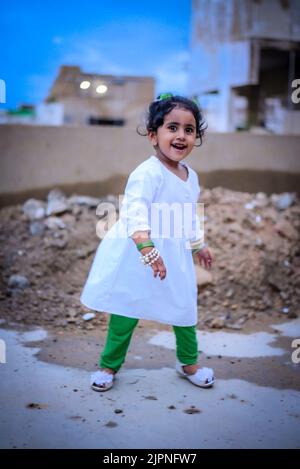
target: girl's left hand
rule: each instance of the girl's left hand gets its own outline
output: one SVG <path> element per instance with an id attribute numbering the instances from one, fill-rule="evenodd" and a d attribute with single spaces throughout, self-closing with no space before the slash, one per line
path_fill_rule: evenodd
<path id="1" fill-rule="evenodd" d="M 213 257 L 210 248 L 206 247 L 206 248 L 201 249 L 201 251 L 196 253 L 196 257 L 201 265 L 202 265 L 202 261 L 205 267 L 210 269 L 212 265 L 213 259 Z"/>

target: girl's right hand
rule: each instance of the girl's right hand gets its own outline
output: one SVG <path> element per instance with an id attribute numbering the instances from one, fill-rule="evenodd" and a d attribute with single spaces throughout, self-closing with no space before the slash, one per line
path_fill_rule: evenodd
<path id="1" fill-rule="evenodd" d="M 157 276 L 158 273 L 162 281 L 166 276 L 166 269 L 165 265 L 161 256 L 149 266 L 153 268 L 152 269 L 154 274 L 155 279 Z M 151 247 L 145 247 L 140 251 L 142 255 L 145 255 L 152 251 L 153 248 Z"/>

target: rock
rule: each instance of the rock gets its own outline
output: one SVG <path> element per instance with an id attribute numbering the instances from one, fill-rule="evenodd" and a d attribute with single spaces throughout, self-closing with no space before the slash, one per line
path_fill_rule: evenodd
<path id="1" fill-rule="evenodd" d="M 67 322 L 70 323 L 76 323 L 77 321 L 77 319 L 73 317 L 69 317 L 68 319 L 67 317 Z"/>
<path id="2" fill-rule="evenodd" d="M 70 207 L 64 194 L 60 189 L 54 189 L 49 192 L 49 193 L 47 198 L 48 202 L 46 210 L 46 215 L 48 216 L 63 213 L 67 211 L 71 211 L 71 207 Z"/>
<path id="3" fill-rule="evenodd" d="M 84 259 L 90 255 L 91 254 L 95 252 L 95 248 L 87 248 L 89 247 L 85 248 L 77 249 L 75 252 L 76 257 L 79 259 Z"/>
<path id="4" fill-rule="evenodd" d="M 271 297 L 268 292 L 265 292 L 262 299 L 263 303 L 267 306 L 265 307 L 272 307 L 272 301 Z"/>
<path id="5" fill-rule="evenodd" d="M 44 223 L 49 230 L 64 229 L 66 228 L 66 224 L 59 218 L 58 217 L 50 216 L 50 217 L 46 219 Z"/>
<path id="6" fill-rule="evenodd" d="M 77 205 L 73 205 L 72 208 L 72 213 L 75 217 L 79 217 L 79 216 L 82 212 L 82 211 L 81 207 Z"/>
<path id="7" fill-rule="evenodd" d="M 242 329 L 242 325 L 237 322 L 235 323 L 226 323 L 225 327 L 229 329 L 237 330 L 241 330 Z"/>
<path id="8" fill-rule="evenodd" d="M 22 289 L 27 287 L 31 284 L 30 283 L 26 276 L 25 276 L 18 274 L 13 274 L 15 275 L 11 275 L 8 281 L 8 286 L 12 288 L 20 288 Z"/>
<path id="9" fill-rule="evenodd" d="M 87 313 L 82 316 L 82 317 L 84 321 L 88 321 L 94 318 L 95 318 L 96 314 L 95 316 L 95 313 Z"/>
<path id="10" fill-rule="evenodd" d="M 89 323 L 86 323 L 85 325 L 85 329 L 89 330 L 93 330 L 95 327 L 95 326 Z"/>
<path id="11" fill-rule="evenodd" d="M 255 319 L 256 317 L 256 316 L 255 312 L 250 312 L 248 313 L 247 314 L 247 319 Z"/>
<path id="12" fill-rule="evenodd" d="M 35 199 L 29 199 L 22 205 L 22 210 L 26 217 L 27 217 L 30 221 L 43 219 L 46 215 L 46 204 L 42 201 Z"/>
<path id="13" fill-rule="evenodd" d="M 68 317 L 71 319 L 75 319 L 78 313 L 77 313 L 76 309 L 69 309 L 68 312 Z"/>
<path id="14" fill-rule="evenodd" d="M 234 291 L 232 288 L 228 290 L 225 295 L 227 297 L 225 298 L 230 298 L 234 295 Z"/>
<path id="15" fill-rule="evenodd" d="M 55 247 L 60 249 L 64 249 L 67 245 L 68 241 L 66 238 L 55 238 L 57 239 L 49 238 L 45 238 L 44 241 L 46 247 Z"/>
<path id="16" fill-rule="evenodd" d="M 249 202 L 244 205 L 244 208 L 248 210 L 253 210 L 257 205 L 256 201 L 254 200 L 253 200 Z"/>
<path id="17" fill-rule="evenodd" d="M 236 222 L 232 223 L 231 222 L 228 228 L 230 233 L 231 232 L 240 233 L 242 236 L 244 232 L 244 230 L 241 225 L 240 223 Z"/>
<path id="18" fill-rule="evenodd" d="M 64 213 L 67 211 L 71 211 L 71 210 L 66 201 L 62 200 L 52 200 L 49 202 L 48 203 L 46 211 L 47 216 L 52 215 L 54 215 Z"/>
<path id="19" fill-rule="evenodd" d="M 39 236 L 43 234 L 45 230 L 45 226 L 43 222 L 37 221 L 32 221 L 29 228 L 31 235 L 35 236 Z"/>
<path id="20" fill-rule="evenodd" d="M 123 410 L 121 409 L 116 409 L 113 411 L 117 414 L 123 413 Z"/>
<path id="21" fill-rule="evenodd" d="M 265 193 L 261 192 L 260 192 L 256 194 L 255 200 L 256 206 L 263 208 L 267 207 L 269 205 L 269 201 L 268 197 Z"/>
<path id="22" fill-rule="evenodd" d="M 280 220 L 275 224 L 274 229 L 282 236 L 290 240 L 297 240 L 299 236 L 297 231 L 289 221 L 285 220 Z"/>
<path id="23" fill-rule="evenodd" d="M 54 188 L 48 193 L 47 198 L 48 202 L 52 200 L 66 200 L 66 197 L 63 191 L 62 190 L 58 188 Z"/>
<path id="24" fill-rule="evenodd" d="M 259 248 L 260 249 L 264 249 L 266 245 L 265 244 L 260 238 L 256 238 L 255 243 L 255 247 Z"/>
<path id="25" fill-rule="evenodd" d="M 200 266 L 201 265 L 196 264 L 195 266 L 196 274 L 197 284 L 199 287 L 213 283 L 213 278 L 212 274 Z"/>
<path id="26" fill-rule="evenodd" d="M 71 205 L 83 205 L 87 206 L 91 208 L 94 208 L 98 206 L 101 200 L 100 198 L 91 197 L 82 195 L 72 195 L 72 196 L 68 198 L 68 203 Z"/>
<path id="27" fill-rule="evenodd" d="M 296 199 L 296 193 L 284 193 L 279 195 L 277 194 L 273 194 L 270 199 L 273 206 L 279 211 L 284 210 L 288 208 L 292 205 L 293 205 Z"/>
<path id="28" fill-rule="evenodd" d="M 218 317 L 213 319 L 208 323 L 209 327 L 214 328 L 220 329 L 221 328 L 225 327 L 226 320 L 225 317 Z"/>

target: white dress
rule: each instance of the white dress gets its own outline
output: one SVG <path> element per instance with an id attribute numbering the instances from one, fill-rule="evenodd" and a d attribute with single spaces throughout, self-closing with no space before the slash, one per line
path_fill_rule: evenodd
<path id="1" fill-rule="evenodd" d="M 200 189 L 197 172 L 184 163 L 189 172 L 188 179 L 184 181 L 164 166 L 156 156 L 150 156 L 131 173 L 127 182 L 118 220 L 105 235 L 98 248 L 81 296 L 81 303 L 92 310 L 140 319 L 154 320 L 161 323 L 179 326 L 193 326 L 197 324 L 197 287 L 195 269 L 189 242 L 202 238 L 202 234 L 196 210 Z M 152 267 L 143 265 L 140 259 L 140 253 L 130 235 L 139 230 L 150 230 L 150 237 L 159 251 L 168 273 L 163 281 L 158 275 L 154 278 Z M 161 206 L 168 207 L 168 203 L 177 208 L 189 207 L 188 214 L 183 216 L 184 222 L 170 222 L 169 231 L 162 224 L 166 216 L 162 215 Z M 177 234 L 180 227 L 180 236 Z"/>

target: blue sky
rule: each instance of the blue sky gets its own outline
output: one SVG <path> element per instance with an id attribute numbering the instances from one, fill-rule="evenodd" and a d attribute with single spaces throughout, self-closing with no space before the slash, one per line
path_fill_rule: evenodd
<path id="1" fill-rule="evenodd" d="M 166 91 L 185 93 L 191 31 L 191 0 L 168 0 L 138 1 L 134 0 L 86 1 L 53 0 L 48 2 L 12 0 L 1 3 L 0 24 L 1 54 L 0 69 L 0 79 L 4 79 L 6 84 L 6 104 L 2 104 L 0 108 L 14 108 L 23 103 L 36 104 L 44 99 L 61 65 L 79 65 L 84 72 L 124 75 L 151 75 L 157 79 L 157 92 Z"/>

